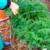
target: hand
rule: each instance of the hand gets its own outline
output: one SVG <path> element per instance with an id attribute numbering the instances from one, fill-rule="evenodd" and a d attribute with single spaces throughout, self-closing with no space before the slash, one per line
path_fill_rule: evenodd
<path id="1" fill-rule="evenodd" d="M 14 15 L 18 14 L 19 8 L 19 6 L 13 2 L 12 1 L 10 7 Z"/>

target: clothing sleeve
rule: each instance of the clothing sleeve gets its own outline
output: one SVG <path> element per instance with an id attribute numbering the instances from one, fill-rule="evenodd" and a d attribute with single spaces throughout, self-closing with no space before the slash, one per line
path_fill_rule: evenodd
<path id="1" fill-rule="evenodd" d="M 4 9 L 9 7 L 11 2 L 10 0 L 0 0 L 0 9 Z"/>

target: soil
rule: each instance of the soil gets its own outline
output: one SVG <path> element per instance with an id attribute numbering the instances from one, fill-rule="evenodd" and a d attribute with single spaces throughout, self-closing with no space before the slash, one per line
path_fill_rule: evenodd
<path id="1" fill-rule="evenodd" d="M 14 47 L 14 49 L 12 46 L 8 46 L 3 49 L 4 50 L 28 50 L 28 48 L 27 44 L 22 43 L 15 39 L 11 39 L 12 43 Z M 40 48 L 34 48 L 31 50 L 40 50 Z"/>
<path id="2" fill-rule="evenodd" d="M 39 48 L 34 48 L 31 50 L 42 50 Z"/>
<path id="3" fill-rule="evenodd" d="M 11 50 L 11 46 L 6 46 L 8 47 L 3 48 L 3 50 Z"/>

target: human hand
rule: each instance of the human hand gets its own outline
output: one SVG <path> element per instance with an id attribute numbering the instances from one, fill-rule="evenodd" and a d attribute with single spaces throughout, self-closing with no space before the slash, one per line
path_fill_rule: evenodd
<path id="1" fill-rule="evenodd" d="M 18 14 L 19 8 L 19 6 L 13 2 L 12 1 L 10 7 L 14 15 Z"/>

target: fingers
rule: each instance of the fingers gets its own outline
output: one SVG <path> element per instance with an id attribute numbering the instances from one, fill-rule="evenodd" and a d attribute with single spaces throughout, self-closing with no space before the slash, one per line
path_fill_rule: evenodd
<path id="1" fill-rule="evenodd" d="M 19 6 L 13 2 L 11 2 L 11 6 L 10 7 L 14 15 L 18 14 L 19 8 Z"/>

